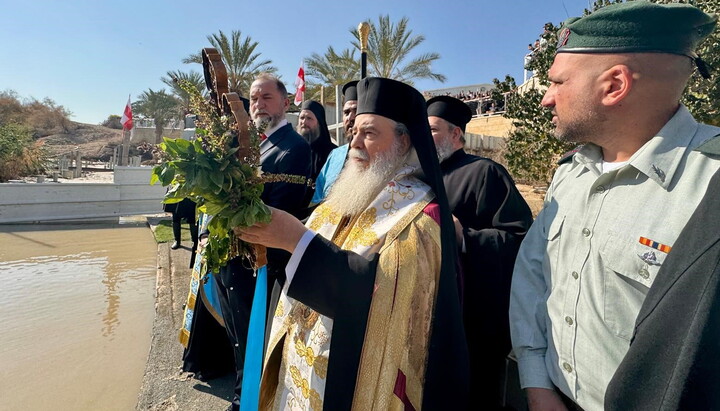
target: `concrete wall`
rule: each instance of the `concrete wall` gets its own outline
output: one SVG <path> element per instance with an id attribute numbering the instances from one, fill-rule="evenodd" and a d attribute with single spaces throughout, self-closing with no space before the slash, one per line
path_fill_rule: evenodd
<path id="1" fill-rule="evenodd" d="M 155 144 L 155 128 L 144 128 L 136 127 L 133 132 L 133 138 L 131 142 L 132 145 L 136 145 L 143 142 L 147 142 L 151 144 Z M 164 129 L 162 136 L 169 138 L 174 139 L 182 137 L 183 129 Z"/>
<path id="2" fill-rule="evenodd" d="M 474 117 L 466 127 L 466 132 L 474 134 L 490 136 L 507 138 L 512 128 L 512 120 L 506 118 L 500 115 L 494 115 L 490 116 L 480 116 Z"/>
<path id="3" fill-rule="evenodd" d="M 12 223 L 63 220 L 75 220 L 105 218 L 145 214 L 153 214 L 162 212 L 162 200 L 166 189 L 159 185 L 149 186 L 151 167 L 116 167 L 114 171 L 114 183 L 35 183 L 18 184 L 8 183 L 0 184 L 0 223 Z"/>

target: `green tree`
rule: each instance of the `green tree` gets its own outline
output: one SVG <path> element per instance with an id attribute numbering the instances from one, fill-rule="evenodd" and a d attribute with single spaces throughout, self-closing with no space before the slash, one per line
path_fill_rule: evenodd
<path id="1" fill-rule="evenodd" d="M 160 143 L 162 140 L 163 127 L 171 120 L 181 118 L 180 113 L 181 102 L 175 97 L 169 94 L 163 89 L 156 91 L 149 89 L 139 96 L 138 100 L 132 103 L 133 112 L 142 118 L 153 119 L 155 126 L 156 143 Z"/>
<path id="2" fill-rule="evenodd" d="M 182 102 L 182 110 L 186 113 L 190 113 L 190 95 L 178 85 L 178 81 L 184 81 L 194 86 L 201 94 L 205 95 L 206 86 L 204 78 L 200 73 L 193 71 L 188 72 L 176 71 L 168 71 L 164 77 L 161 77 L 161 81 L 170 87 L 171 92 Z"/>
<path id="3" fill-rule="evenodd" d="M 48 154 L 41 143 L 33 141 L 32 133 L 26 126 L 14 123 L 10 123 L 0 126 L 0 182 L 5 182 L 12 179 L 44 172 L 46 162 L 48 158 Z"/>
<path id="4" fill-rule="evenodd" d="M 374 76 L 392 78 L 412 85 L 415 79 L 430 79 L 445 82 L 446 76 L 432 71 L 431 64 L 441 57 L 438 53 L 425 53 L 410 59 L 413 50 L 425 40 L 424 35 L 413 35 L 412 30 L 408 28 L 409 20 L 405 16 L 396 23 L 391 22 L 389 15 L 380 15 L 377 22 L 369 22 L 370 28 L 367 56 L 368 64 L 368 73 Z M 355 39 L 352 44 L 360 51 L 359 34 L 356 28 L 350 30 Z"/>
<path id="5" fill-rule="evenodd" d="M 360 75 L 360 61 L 355 55 L 355 50 L 351 49 L 345 49 L 339 54 L 335 51 L 333 47 L 329 46 L 324 56 L 314 52 L 306 62 L 306 74 L 308 78 L 307 85 L 306 98 L 320 101 L 321 86 L 326 87 L 325 95 L 331 103 L 335 101 L 335 85 L 343 85 L 349 81 L 359 79 Z"/>
<path id="6" fill-rule="evenodd" d="M 557 162 L 561 155 L 571 149 L 573 145 L 559 140 L 553 136 L 553 128 L 551 112 L 540 105 L 548 83 L 547 73 L 554 59 L 558 27 L 548 23 L 546 32 L 542 34 L 543 45 L 533 53 L 533 58 L 526 68 L 533 71 L 533 77 L 521 87 L 516 87 L 514 78 L 507 74 L 503 81 L 494 78 L 495 89 L 492 96 L 495 101 L 503 97 L 507 102 L 503 116 L 512 120 L 513 128 L 509 134 L 505 157 L 509 169 L 517 180 L 535 184 L 547 184 L 552 178 Z"/>
<path id="7" fill-rule="evenodd" d="M 113 129 L 122 129 L 121 118 L 121 116 L 113 114 L 109 115 L 107 119 L 103 121 L 100 125 Z"/>
<path id="8" fill-rule="evenodd" d="M 208 35 L 207 38 L 212 47 L 216 48 L 221 55 L 226 67 L 228 74 L 229 90 L 244 96 L 248 96 L 250 86 L 253 80 L 259 73 L 264 72 L 274 73 L 278 70 L 272 65 L 272 61 L 268 59 L 261 59 L 261 54 L 255 51 L 260 43 L 255 41 L 249 36 L 243 38 L 241 32 L 233 30 L 229 38 L 221 29 L 217 34 Z M 183 59 L 183 63 L 198 63 L 202 64 L 202 56 L 200 51 Z"/>

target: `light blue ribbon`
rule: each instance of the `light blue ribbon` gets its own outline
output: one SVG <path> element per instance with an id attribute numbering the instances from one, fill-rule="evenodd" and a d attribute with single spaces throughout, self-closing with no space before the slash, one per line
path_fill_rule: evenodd
<path id="1" fill-rule="evenodd" d="M 244 364 L 242 388 L 240 402 L 240 410 L 247 411 L 254 411 L 258 409 L 259 401 L 259 392 L 262 367 L 263 352 L 265 336 L 267 289 L 267 272 L 266 265 L 257 270 L 256 286 L 251 311 L 247 341 Z"/>

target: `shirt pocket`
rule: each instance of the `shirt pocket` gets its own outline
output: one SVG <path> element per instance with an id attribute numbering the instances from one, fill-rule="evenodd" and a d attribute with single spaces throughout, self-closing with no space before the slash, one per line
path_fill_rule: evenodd
<path id="1" fill-rule="evenodd" d="M 550 285 L 548 288 L 548 293 L 554 289 L 556 284 L 551 275 L 554 272 L 559 272 L 560 267 L 558 267 L 561 248 L 561 236 L 563 229 L 565 218 L 565 216 L 555 216 L 549 223 L 542 226 L 542 235 L 546 242 L 546 255 L 543 259 L 542 267 L 546 283 Z"/>
<path id="2" fill-rule="evenodd" d="M 617 336 L 627 340 L 631 339 L 634 329 L 636 318 L 649 289 L 655 279 L 665 257 L 665 253 L 639 243 L 639 236 L 633 237 L 614 235 L 609 238 L 600 254 L 603 265 L 603 318 L 606 325 Z"/>

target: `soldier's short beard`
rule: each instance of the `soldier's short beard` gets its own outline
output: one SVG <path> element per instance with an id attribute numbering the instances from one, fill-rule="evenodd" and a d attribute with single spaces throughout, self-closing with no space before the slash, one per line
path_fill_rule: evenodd
<path id="1" fill-rule="evenodd" d="M 331 188 L 326 201 L 332 210 L 347 216 L 353 216 L 363 212 L 386 186 L 406 160 L 410 150 L 403 151 L 403 146 L 400 139 L 396 138 L 391 149 L 387 152 L 378 155 L 373 163 L 364 168 L 352 158 L 368 159 L 367 152 L 357 149 L 350 149 L 347 163 L 336 181 Z"/>
<path id="2" fill-rule="evenodd" d="M 600 132 L 600 125 L 607 120 L 607 116 L 595 108 L 589 101 L 581 100 L 575 105 L 571 117 L 569 113 L 563 116 L 561 121 L 559 117 L 553 133 L 555 137 L 563 141 L 577 143 L 593 142 Z"/>

